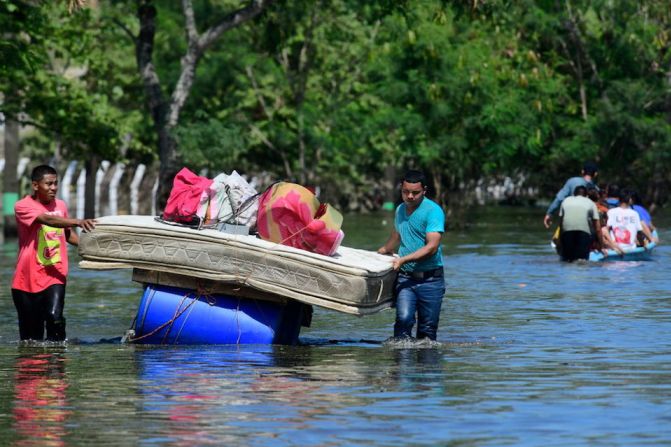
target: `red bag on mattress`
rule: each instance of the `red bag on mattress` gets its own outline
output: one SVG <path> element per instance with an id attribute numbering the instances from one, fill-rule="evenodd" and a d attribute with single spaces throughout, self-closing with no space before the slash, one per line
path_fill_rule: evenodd
<path id="1" fill-rule="evenodd" d="M 197 224 L 201 222 L 205 216 L 209 198 L 208 190 L 213 180 L 202 177 L 195 174 L 186 168 L 182 168 L 177 174 L 174 179 L 172 189 L 162 216 L 163 220 L 186 224 Z"/>

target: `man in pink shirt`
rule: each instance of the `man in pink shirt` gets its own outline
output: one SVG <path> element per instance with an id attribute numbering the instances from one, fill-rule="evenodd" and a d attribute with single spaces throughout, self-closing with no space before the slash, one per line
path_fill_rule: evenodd
<path id="1" fill-rule="evenodd" d="M 32 194 L 18 201 L 14 208 L 18 229 L 19 249 L 16 269 L 12 284 L 12 297 L 18 313 L 20 340 L 43 340 L 46 326 L 46 339 L 50 341 L 63 341 L 66 337 L 63 313 L 66 279 L 68 272 L 67 242 L 78 246 L 79 237 L 72 227 L 80 227 L 85 231 L 91 231 L 95 226 L 95 219 L 73 219 L 68 217 L 66 204 L 55 197 L 58 189 L 58 176 L 56 170 L 50 166 L 42 165 L 34 168 L 31 175 L 32 185 Z"/>

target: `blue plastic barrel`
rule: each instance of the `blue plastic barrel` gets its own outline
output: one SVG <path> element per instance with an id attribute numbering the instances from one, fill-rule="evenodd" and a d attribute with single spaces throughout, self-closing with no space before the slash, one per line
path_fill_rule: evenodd
<path id="1" fill-rule="evenodd" d="M 290 299 L 287 304 L 248 298 L 244 298 L 218 294 L 210 295 L 200 294 L 194 290 L 158 285 L 149 284 L 145 288 L 138 310 L 134 327 L 135 334 L 129 341 L 141 344 L 296 344 L 305 312 L 310 307 Z"/>

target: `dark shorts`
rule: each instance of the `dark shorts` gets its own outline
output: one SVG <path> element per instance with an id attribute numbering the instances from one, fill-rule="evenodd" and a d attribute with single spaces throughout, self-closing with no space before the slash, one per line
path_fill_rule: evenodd
<path id="1" fill-rule="evenodd" d="M 560 235 L 561 257 L 563 261 L 570 262 L 580 259 L 588 260 L 593 239 L 592 235 L 583 231 L 562 231 Z"/>
<path id="2" fill-rule="evenodd" d="M 19 323 L 19 331 L 21 340 L 33 340 L 40 341 L 44 339 L 45 328 L 48 341 L 62 341 L 66 339 L 65 326 L 65 320 L 63 316 L 65 289 L 65 284 L 56 284 L 36 293 L 31 293 L 16 289 L 12 289 L 12 297 L 17 311 Z"/>

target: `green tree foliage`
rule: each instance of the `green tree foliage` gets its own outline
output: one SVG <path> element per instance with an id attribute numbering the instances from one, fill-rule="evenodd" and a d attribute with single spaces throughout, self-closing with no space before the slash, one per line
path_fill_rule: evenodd
<path id="1" fill-rule="evenodd" d="M 398 150 L 386 153 L 395 158 L 389 162 L 402 166 L 414 165 L 432 173 L 439 193 L 441 188 L 454 189 L 467 180 L 504 172 L 512 174 L 517 170 L 533 170 L 540 155 L 547 148 L 552 130 L 553 104 L 562 94 L 561 81 L 533 50 L 525 47 L 519 40 L 514 29 L 502 27 L 494 18 L 465 20 L 459 11 L 446 7 L 440 2 L 424 2 L 411 10 L 391 16 L 385 23 L 381 46 L 383 50 L 372 64 L 371 75 L 379 95 L 392 110 L 380 110 L 388 119 L 386 136 L 397 139 L 392 144 Z"/>
<path id="2" fill-rule="evenodd" d="M 106 44 L 113 40 L 92 9 L 80 9 L 70 13 L 65 3 L 34 4 L 29 2 L 3 0 L 0 4 L 2 22 L 8 24 L 8 38 L 3 40 L 3 64 L 0 86 L 3 93 L 2 112 L 20 118 L 23 123 L 34 126 L 41 131 L 37 153 L 53 153 L 57 146 L 62 156 L 82 160 L 93 154 L 111 160 L 119 159 L 122 137 L 132 133 L 136 125 L 142 121 L 142 114 L 135 109 L 124 110 L 117 102 L 123 95 L 123 88 L 117 82 L 120 71 Z"/>
<path id="3" fill-rule="evenodd" d="M 548 180 L 554 180 L 569 169 L 576 171 L 581 159 L 591 158 L 600 162 L 602 179 L 634 187 L 658 198 L 669 182 L 661 172 L 669 172 L 669 159 L 665 154 L 669 141 L 668 65 L 669 61 L 669 16 L 668 3 L 653 1 L 649 2 L 571 1 L 565 0 L 558 2 L 526 2 L 528 7 L 520 10 L 521 36 L 547 61 L 551 68 L 562 76 L 565 94 L 555 110 L 554 141 L 542 159 Z"/>
<path id="4" fill-rule="evenodd" d="M 0 45 L 3 62 L 0 73 L 3 113 L 25 112 L 50 140 L 58 139 L 68 154 L 77 157 L 89 149 L 109 159 L 125 153 L 159 157 L 161 134 L 173 138 L 179 161 L 195 170 L 269 172 L 273 177 L 321 185 L 346 208 L 381 182 L 389 168 L 420 167 L 430 173 L 440 199 L 468 188 L 481 177 L 522 174 L 548 196 L 588 158 L 601 164 L 601 179 L 636 188 L 661 204 L 671 181 L 671 157 L 666 149 L 671 142 L 670 64 L 671 20 L 667 1 L 535 0 L 441 1 L 278 0 L 251 15 L 244 25 L 231 28 L 197 52 L 190 84 L 177 104 L 174 96 L 185 72 L 185 59 L 196 40 L 227 19 L 225 13 L 252 5 L 252 1 L 193 2 L 194 29 L 188 27 L 188 8 L 175 2 L 98 2 L 98 8 L 67 11 L 67 4 L 0 0 L 0 23 L 6 31 Z M 154 108 L 147 108 L 147 79 L 137 73 L 138 5 L 151 6 L 156 13 L 151 62 L 164 106 L 175 103 L 179 117 L 170 122 Z M 157 134 L 157 127 L 168 123 L 169 133 Z"/>

